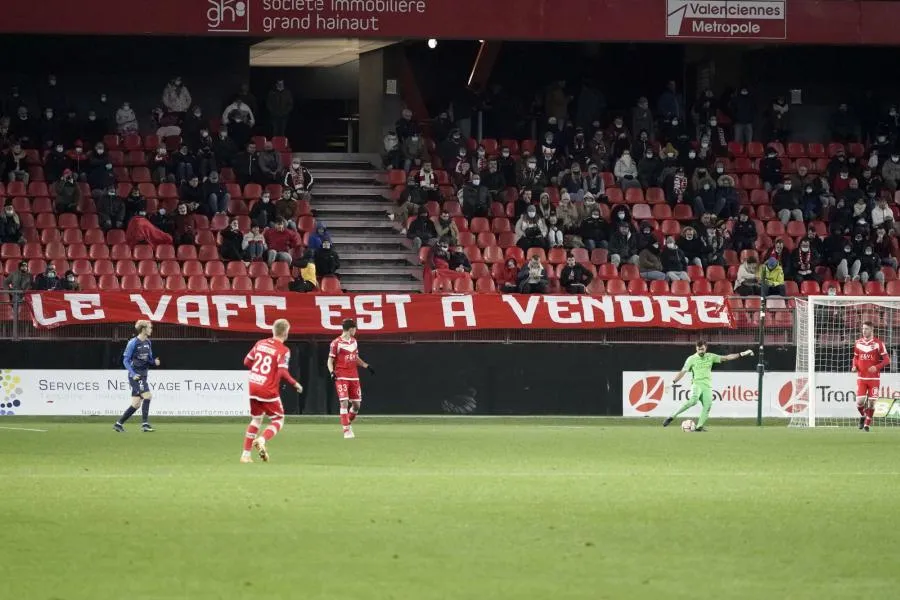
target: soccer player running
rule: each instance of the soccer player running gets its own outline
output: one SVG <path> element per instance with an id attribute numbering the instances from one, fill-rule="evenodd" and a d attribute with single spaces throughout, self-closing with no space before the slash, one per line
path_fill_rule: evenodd
<path id="1" fill-rule="evenodd" d="M 142 412 L 141 432 L 151 432 L 155 431 L 149 422 L 149 412 L 152 395 L 149 388 L 148 379 L 148 371 L 151 366 L 160 366 L 160 360 L 153 355 L 152 346 L 149 338 L 152 333 L 152 322 L 145 320 L 140 320 L 135 323 L 136 336 L 131 339 L 126 346 L 123 356 L 123 364 L 128 372 L 131 389 L 131 404 L 114 425 L 114 430 L 118 432 L 125 432 L 124 424 L 140 407 Z"/>
<path id="2" fill-rule="evenodd" d="M 711 373 L 714 365 L 753 355 L 753 351 L 748 349 L 740 353 L 729 354 L 723 356 L 708 352 L 706 342 L 698 341 L 695 347 L 697 352 L 688 357 L 681 370 L 673 379 L 672 385 L 677 384 L 689 371 L 692 375 L 692 386 L 689 399 L 671 416 L 665 419 L 663 427 L 670 425 L 674 419 L 700 402 L 703 407 L 695 431 L 699 432 L 703 431 L 708 418 L 712 402 Z"/>
<path id="3" fill-rule="evenodd" d="M 882 340 L 874 336 L 874 327 L 872 321 L 864 321 L 861 326 L 861 337 L 854 342 L 853 357 L 851 372 L 857 372 L 857 409 L 860 415 L 858 428 L 868 433 L 873 422 L 875 401 L 879 393 L 880 381 L 880 372 L 890 364 L 890 356 Z"/>
<path id="4" fill-rule="evenodd" d="M 252 463 L 251 449 L 255 447 L 261 460 L 268 463 L 270 456 L 266 443 L 276 436 L 284 425 L 284 411 L 280 397 L 280 385 L 282 378 L 293 386 L 301 394 L 304 388 L 289 373 L 290 352 L 285 343 L 289 335 L 290 323 L 285 319 L 277 319 L 273 325 L 273 337 L 258 341 L 243 360 L 244 365 L 250 369 L 249 382 L 251 420 L 246 431 L 240 463 Z M 264 415 L 269 417 L 269 424 L 261 436 L 258 435 Z"/>
<path id="5" fill-rule="evenodd" d="M 340 406 L 340 420 L 343 430 L 343 437 L 348 440 L 355 437 L 351 424 L 359 413 L 361 401 L 361 388 L 358 373 L 358 367 L 363 367 L 374 375 L 375 369 L 359 357 L 357 341 L 355 337 L 357 330 L 356 320 L 348 319 L 342 323 L 343 334 L 331 342 L 327 364 L 328 371 L 334 381 Z"/>

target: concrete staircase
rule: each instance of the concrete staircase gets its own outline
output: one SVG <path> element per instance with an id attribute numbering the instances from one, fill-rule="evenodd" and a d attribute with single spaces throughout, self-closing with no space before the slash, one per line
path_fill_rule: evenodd
<path id="1" fill-rule="evenodd" d="M 343 289 L 349 292 L 421 292 L 423 283 L 417 255 L 405 237 L 401 236 L 386 215 L 391 203 L 388 198 L 389 187 L 380 180 L 380 159 L 377 155 L 351 154 L 310 153 L 299 155 L 316 180 L 313 191 L 312 207 L 317 219 L 324 222 L 330 231 L 334 247 L 341 259 L 340 279 Z"/>

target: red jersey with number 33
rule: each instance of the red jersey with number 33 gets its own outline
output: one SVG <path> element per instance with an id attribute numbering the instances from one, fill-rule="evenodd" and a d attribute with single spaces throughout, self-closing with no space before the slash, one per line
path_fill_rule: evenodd
<path id="1" fill-rule="evenodd" d="M 856 340 L 854 347 L 854 351 L 853 364 L 858 372 L 858 379 L 863 380 L 873 380 L 878 381 L 880 378 L 880 373 L 883 368 L 889 365 L 890 359 L 888 352 L 883 342 L 878 338 L 873 336 L 869 339 L 861 338 Z M 877 367 L 877 372 L 873 374 L 869 372 L 872 366 Z"/>
<path id="2" fill-rule="evenodd" d="M 290 351 L 281 341 L 274 338 L 269 338 L 256 343 L 247 356 L 244 362 L 250 367 L 249 384 L 249 391 L 252 398 L 264 400 L 276 400 L 280 398 L 280 383 L 282 376 L 282 368 L 286 373 L 290 358 Z"/>
<path id="3" fill-rule="evenodd" d="M 347 340 L 339 337 L 331 342 L 329 356 L 334 362 L 334 372 L 337 379 L 358 380 L 358 348 L 356 339 L 352 337 Z"/>

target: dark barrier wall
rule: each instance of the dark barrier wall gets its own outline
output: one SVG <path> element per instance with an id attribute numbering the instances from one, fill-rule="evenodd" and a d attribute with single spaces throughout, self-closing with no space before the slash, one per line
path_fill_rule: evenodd
<path id="1" fill-rule="evenodd" d="M 631 344 L 619 345 L 567 344 L 468 344 L 438 343 L 396 344 L 361 340 L 361 356 L 377 369 L 377 375 L 362 374 L 365 412 L 383 414 L 550 414 L 621 415 L 621 371 L 670 371 L 679 369 L 693 348 L 680 346 Z M 121 368 L 123 342 L 31 342 L 0 344 L 0 368 L 88 369 Z M 335 413 L 336 405 L 333 389 L 325 367 L 328 352 L 326 343 L 291 343 L 291 370 L 307 388 L 301 397 L 287 389 L 282 392 L 287 413 Z M 242 361 L 251 344 L 243 342 L 178 342 L 160 341 L 153 345 L 165 368 L 206 370 L 243 368 Z M 792 346 L 767 349 L 768 370 L 793 370 L 795 353 Z M 755 361 L 723 364 L 718 371 L 755 369 Z M 746 349 L 716 346 L 710 350 L 724 354 Z"/>

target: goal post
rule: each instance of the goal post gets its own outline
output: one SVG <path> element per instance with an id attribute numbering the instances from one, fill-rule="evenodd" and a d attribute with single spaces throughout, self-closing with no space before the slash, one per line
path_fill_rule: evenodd
<path id="1" fill-rule="evenodd" d="M 900 297 L 854 296 L 812 296 L 795 300 L 796 361 L 790 406 L 789 427 L 856 427 L 859 421 L 859 414 L 856 408 L 856 374 L 851 372 L 854 344 L 859 337 L 862 323 L 872 321 L 875 336 L 882 340 L 891 356 L 891 364 L 882 374 L 877 398 L 875 398 L 875 426 L 900 426 L 900 379 L 894 373 L 898 371 L 895 349 L 900 343 Z"/>

